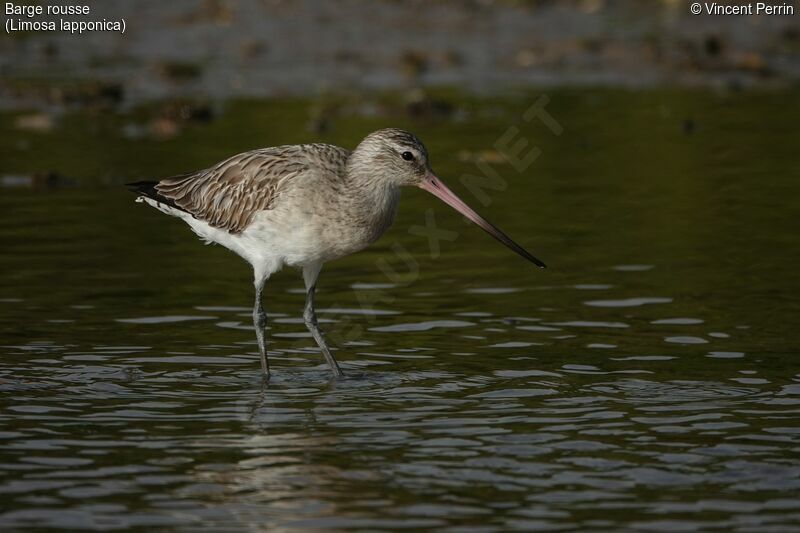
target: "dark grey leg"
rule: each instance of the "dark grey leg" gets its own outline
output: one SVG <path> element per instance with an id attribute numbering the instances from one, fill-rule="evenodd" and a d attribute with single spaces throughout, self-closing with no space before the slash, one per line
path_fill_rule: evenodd
<path id="1" fill-rule="evenodd" d="M 265 378 L 270 378 L 270 373 L 265 336 L 265 328 L 267 320 L 267 316 L 262 305 L 262 292 L 264 281 L 255 283 L 255 302 L 253 310 L 253 318 L 254 326 L 258 342 L 261 359 L 262 372 Z"/>
<path id="2" fill-rule="evenodd" d="M 315 311 L 315 283 L 308 288 L 306 302 L 304 312 L 304 320 L 306 325 L 322 352 L 333 373 L 337 377 L 342 377 L 343 373 L 334 357 L 330 351 L 325 341 L 319 328 Z"/>

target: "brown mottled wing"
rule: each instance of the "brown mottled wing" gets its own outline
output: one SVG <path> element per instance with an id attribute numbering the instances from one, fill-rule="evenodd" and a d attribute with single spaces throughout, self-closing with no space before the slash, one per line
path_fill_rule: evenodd
<path id="1" fill-rule="evenodd" d="M 271 208 L 287 182 L 307 170 L 314 162 L 302 145 L 255 150 L 236 155 L 210 168 L 193 174 L 178 176 L 161 180 L 155 187 L 158 193 L 173 202 L 176 206 L 215 227 L 225 229 L 231 233 L 239 233 L 245 229 L 258 211 Z"/>

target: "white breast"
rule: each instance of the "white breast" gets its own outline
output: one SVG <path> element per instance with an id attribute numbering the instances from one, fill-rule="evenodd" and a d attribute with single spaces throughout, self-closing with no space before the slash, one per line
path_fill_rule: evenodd
<path id="1" fill-rule="evenodd" d="M 224 229 L 216 228 L 190 214 L 146 198 L 146 202 L 162 211 L 185 221 L 199 237 L 207 243 L 219 244 L 233 251 L 249 262 L 256 272 L 268 276 L 287 265 L 300 267 L 314 263 L 325 262 L 359 251 L 378 239 L 391 225 L 394 219 L 399 198 L 399 189 L 391 188 L 366 190 L 363 194 L 337 195 L 331 190 L 310 181 L 284 192 L 274 208 L 260 211 L 241 233 L 233 234 Z"/>

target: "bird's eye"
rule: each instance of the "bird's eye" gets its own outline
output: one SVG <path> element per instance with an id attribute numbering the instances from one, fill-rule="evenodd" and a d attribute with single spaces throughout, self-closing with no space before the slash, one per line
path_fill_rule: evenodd
<path id="1" fill-rule="evenodd" d="M 407 151 L 406 151 L 401 154 L 401 156 L 402 158 L 407 161 L 411 161 L 414 160 L 414 156 L 411 152 Z"/>

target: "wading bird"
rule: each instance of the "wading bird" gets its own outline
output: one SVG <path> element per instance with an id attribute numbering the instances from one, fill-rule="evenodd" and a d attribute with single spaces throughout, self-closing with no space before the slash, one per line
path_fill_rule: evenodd
<path id="1" fill-rule="evenodd" d="M 379 238 L 392 225 L 402 186 L 417 186 L 438 197 L 512 250 L 543 269 L 545 265 L 459 199 L 431 170 L 426 148 L 415 135 L 398 129 L 382 129 L 370 134 L 352 151 L 328 144 L 289 145 L 254 150 L 236 155 L 205 170 L 155 181 L 142 181 L 127 185 L 138 196 L 137 201 L 144 201 L 165 213 L 183 219 L 198 236 L 208 243 L 217 243 L 235 252 L 251 264 L 254 271 L 255 299 L 253 318 L 264 376 L 270 375 L 265 336 L 266 314 L 262 305 L 262 290 L 269 277 L 286 265 L 301 268 L 307 292 L 303 320 L 335 375 L 341 376 L 342 372 L 320 332 L 315 312 L 315 291 L 317 279 L 324 263 L 361 250 Z"/>

